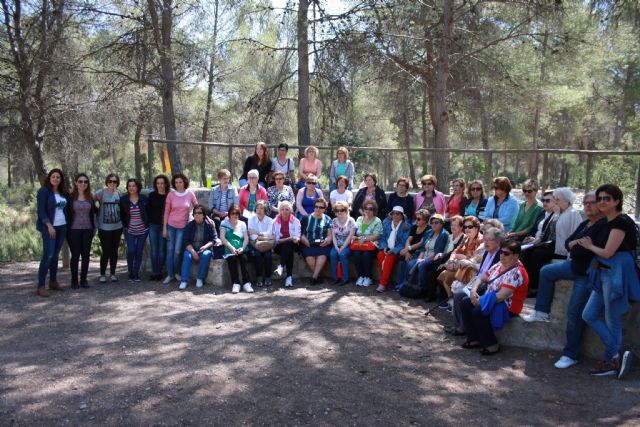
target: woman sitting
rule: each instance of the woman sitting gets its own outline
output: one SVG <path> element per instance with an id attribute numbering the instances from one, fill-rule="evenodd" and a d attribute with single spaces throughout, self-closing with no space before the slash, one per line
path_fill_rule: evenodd
<path id="1" fill-rule="evenodd" d="M 243 172 L 239 179 L 239 183 L 241 187 L 245 186 L 248 181 L 248 172 L 255 169 L 259 175 L 258 181 L 260 185 L 264 187 L 266 182 L 267 176 L 271 170 L 272 166 L 272 163 L 267 154 L 267 148 L 265 142 L 258 142 L 255 147 L 254 154 L 250 156 L 244 161 Z"/>
<path id="2" fill-rule="evenodd" d="M 438 281 L 446 293 L 447 299 L 440 304 L 439 308 L 449 308 L 453 303 L 452 299 L 451 285 L 456 279 L 466 283 L 474 276 L 478 270 L 484 251 L 483 240 L 483 236 L 480 232 L 480 222 L 475 216 L 465 217 L 463 226 L 465 235 L 463 242 L 457 249 L 453 251 L 446 264 L 443 265 L 444 270 L 438 277 Z"/>
<path id="3" fill-rule="evenodd" d="M 377 186 L 377 177 L 375 173 L 368 173 L 364 175 L 365 187 L 362 188 L 357 192 L 353 202 L 352 211 L 352 217 L 358 217 L 364 215 L 364 211 L 362 210 L 363 204 L 365 200 L 372 200 L 376 202 L 378 210 L 378 214 L 377 215 L 381 220 L 385 218 L 387 214 L 387 201 L 385 192 L 381 188 Z"/>
<path id="4" fill-rule="evenodd" d="M 337 188 L 330 192 L 330 200 L 331 206 L 335 206 L 336 202 L 341 201 L 346 202 L 350 209 L 353 202 L 353 195 L 352 191 L 347 188 L 350 186 L 350 180 L 345 176 L 339 176 L 336 181 Z"/>
<path id="5" fill-rule="evenodd" d="M 250 293 L 254 292 L 250 281 L 250 277 L 247 268 L 249 262 L 246 251 L 249 243 L 249 238 L 246 224 L 240 220 L 241 211 L 239 207 L 232 205 L 229 209 L 228 217 L 222 221 L 220 228 L 221 233 L 220 237 L 225 249 L 225 255 L 223 255 L 227 262 L 232 282 L 232 293 L 236 294 L 241 290 L 240 277 L 238 273 L 239 268 L 244 284 L 242 287 L 246 293 Z"/>
<path id="6" fill-rule="evenodd" d="M 304 150 L 305 156 L 299 161 L 299 177 L 297 185 L 298 189 L 304 188 L 307 181 L 308 175 L 313 175 L 317 181 L 319 180 L 322 170 L 322 162 L 318 158 L 319 150 L 313 146 L 309 146 Z"/>
<path id="7" fill-rule="evenodd" d="M 199 262 L 198 274 L 196 284 L 197 289 L 203 287 L 203 282 L 207 274 L 210 261 L 213 255 L 213 247 L 220 244 L 214 222 L 206 216 L 206 209 L 204 205 L 198 204 L 193 208 L 193 220 L 188 223 L 185 229 L 183 241 L 184 248 L 181 277 L 181 281 L 179 289 L 187 289 L 192 261 Z"/>
<path id="8" fill-rule="evenodd" d="M 525 197 L 525 202 L 520 204 L 519 210 L 512 228 L 505 236 L 507 239 L 512 238 L 522 241 L 526 237 L 530 235 L 535 226 L 537 220 L 544 210 L 541 203 L 536 198 L 538 187 L 535 181 L 531 179 L 529 179 L 524 182 L 522 190 Z"/>
<path id="9" fill-rule="evenodd" d="M 251 245 L 253 249 L 255 271 L 257 280 L 256 284 L 258 287 L 267 286 L 271 286 L 272 256 L 272 251 L 275 245 L 275 240 L 273 234 L 273 220 L 266 214 L 268 210 L 268 203 L 262 200 L 256 201 L 255 212 L 255 216 L 251 217 L 248 222 L 248 232 Z"/>
<path id="10" fill-rule="evenodd" d="M 347 177 L 349 182 L 353 182 L 355 171 L 353 163 L 348 159 L 348 151 L 346 147 L 339 147 L 337 151 L 337 159 L 332 162 L 330 172 L 330 190 L 335 190 L 337 187 L 337 181 L 338 177 L 343 176 Z M 349 186 L 349 190 L 352 188 Z"/>
<path id="11" fill-rule="evenodd" d="M 482 182 L 478 180 L 474 180 L 470 182 L 468 189 L 466 205 L 465 209 L 464 216 L 474 216 L 480 218 L 485 209 L 488 200 L 485 195 Z"/>
<path id="12" fill-rule="evenodd" d="M 306 178 L 306 186 L 304 190 L 298 190 L 296 198 L 296 209 L 297 211 L 296 216 L 300 221 L 303 217 L 307 216 L 313 212 L 316 200 L 323 197 L 323 193 L 317 186 L 318 181 L 316 176 L 312 174 L 308 174 Z"/>
<path id="13" fill-rule="evenodd" d="M 268 208 L 267 215 L 273 218 L 278 214 L 278 207 L 280 202 L 287 201 L 292 204 L 295 202 L 295 198 L 293 190 L 289 185 L 286 185 L 286 178 L 284 173 L 278 171 L 273 173 L 273 180 L 275 184 L 267 189 L 268 199 Z"/>
<path id="14" fill-rule="evenodd" d="M 333 211 L 336 216 L 332 222 L 332 236 L 333 246 L 330 252 L 330 260 L 334 284 L 344 285 L 348 283 L 349 279 L 348 271 L 350 250 L 350 245 L 356 230 L 356 222 L 349 214 L 348 206 L 346 202 L 338 201 L 334 206 Z M 339 278 L 338 271 L 338 266 L 340 266 L 341 272 L 341 278 Z"/>
<path id="15" fill-rule="evenodd" d="M 415 210 L 423 209 L 428 211 L 430 215 L 437 213 L 444 217 L 446 208 L 444 195 L 436 189 L 437 185 L 437 180 L 435 176 L 429 175 L 424 175 L 421 179 L 422 191 L 417 194 L 415 198 Z"/>
<path id="16" fill-rule="evenodd" d="M 210 217 L 214 222 L 217 230 L 219 230 L 220 224 L 228 215 L 228 210 L 231 205 L 235 205 L 238 206 L 239 200 L 238 190 L 230 183 L 231 177 L 231 172 L 225 168 L 218 171 L 217 177 L 219 184 L 212 189 L 209 196 L 208 207 L 209 207 Z"/>
<path id="17" fill-rule="evenodd" d="M 331 218 L 325 214 L 327 207 L 327 203 L 324 198 L 320 198 L 315 201 L 313 214 L 304 217 L 301 223 L 302 233 L 301 237 L 302 249 L 302 253 L 309 269 L 312 273 L 311 286 L 318 284 L 318 278 L 327 260 L 331 250 L 332 236 L 331 232 L 332 224 Z"/>
<path id="18" fill-rule="evenodd" d="M 382 223 L 380 219 L 376 217 L 377 206 L 374 200 L 365 200 L 362 208 L 365 214 L 356 220 L 356 234 L 351 244 L 351 248 L 353 255 L 358 275 L 356 286 L 368 287 L 372 284 L 371 274 L 377 249 L 378 238 L 382 233 Z"/>
<path id="19" fill-rule="evenodd" d="M 239 209 L 241 210 L 242 220 L 246 224 L 249 218 L 254 215 L 255 203 L 259 200 L 263 200 L 268 201 L 268 197 L 267 192 L 264 187 L 263 187 L 258 184 L 259 175 L 258 170 L 254 169 L 247 172 L 248 183 L 239 190 Z"/>
<path id="20" fill-rule="evenodd" d="M 388 202 L 388 206 L 400 206 L 403 208 L 406 219 L 411 222 L 414 218 L 415 209 L 414 198 L 408 192 L 410 184 L 407 178 L 402 177 L 397 180 L 396 187 L 396 192 L 389 195 Z"/>
<path id="21" fill-rule="evenodd" d="M 481 348 L 481 355 L 494 355 L 499 352 L 500 348 L 494 331 L 502 328 L 509 318 L 518 315 L 521 311 L 526 296 L 528 281 L 528 275 L 519 261 L 520 243 L 514 240 L 506 240 L 500 244 L 500 262 L 489 269 L 486 274 L 475 279 L 470 290 L 469 299 L 463 299 L 460 307 L 467 338 L 462 347 L 466 349 Z M 482 291 L 481 285 L 486 285 L 486 290 Z"/>
<path id="22" fill-rule="evenodd" d="M 466 207 L 467 202 L 466 198 L 464 194 L 465 186 L 465 182 L 463 178 L 458 178 L 452 181 L 452 193 L 450 197 L 447 205 L 446 218 L 447 220 L 454 216 L 463 214 Z"/>
<path id="23" fill-rule="evenodd" d="M 494 197 L 489 198 L 484 212 L 480 217 L 481 220 L 492 218 L 498 219 L 503 224 L 505 232 L 509 232 L 511 230 L 519 209 L 518 202 L 510 192 L 512 188 L 510 180 L 506 177 L 498 177 L 493 180 Z"/>
<path id="24" fill-rule="evenodd" d="M 411 229 L 411 225 L 406 219 L 403 206 L 394 206 L 391 211 L 388 218 L 383 222 L 383 231 L 379 241 L 379 250 L 377 254 L 377 259 L 380 270 L 380 280 L 376 291 L 381 293 L 386 291 L 390 276 L 403 248 L 404 248 Z"/>
<path id="25" fill-rule="evenodd" d="M 286 268 L 286 277 L 284 286 L 290 289 L 293 285 L 292 279 L 294 254 L 298 247 L 301 235 L 301 226 L 300 222 L 293 214 L 292 205 L 287 201 L 282 201 L 279 206 L 279 213 L 273 223 L 273 233 L 276 243 L 275 250 L 280 256 L 280 262 L 275 272 L 280 278 Z"/>
<path id="26" fill-rule="evenodd" d="M 397 270 L 397 283 L 395 289 L 396 291 L 400 291 L 406 284 L 408 269 L 408 263 L 419 256 L 424 249 L 423 243 L 428 227 L 428 223 L 430 216 L 427 210 L 418 210 L 415 215 L 416 217 L 416 223 L 411 228 L 404 248 L 400 251 Z"/>

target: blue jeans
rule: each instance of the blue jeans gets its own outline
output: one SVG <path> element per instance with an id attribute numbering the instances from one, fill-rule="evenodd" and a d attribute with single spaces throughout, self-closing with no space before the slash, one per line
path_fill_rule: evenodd
<path id="1" fill-rule="evenodd" d="M 621 314 L 613 312 L 610 305 L 611 291 L 612 286 L 609 275 L 605 272 L 601 272 L 600 277 L 602 287 L 600 291 L 592 291 L 582 314 L 584 320 L 600 337 L 605 347 L 605 353 L 604 358 L 606 362 L 611 363 L 614 357 L 619 354 L 622 344 L 622 327 Z M 604 309 L 604 321 L 599 317 Z"/>
<path id="2" fill-rule="evenodd" d="M 348 282 L 349 278 L 348 274 L 349 260 L 349 256 L 351 252 L 350 248 L 346 247 L 341 251 L 339 256 L 335 247 L 332 247 L 330 254 L 330 262 L 333 276 L 334 280 L 338 280 L 337 274 L 338 262 L 340 262 L 342 271 L 342 282 L 344 283 Z"/>
<path id="3" fill-rule="evenodd" d="M 185 228 L 176 228 L 169 225 L 167 227 L 168 232 L 166 257 L 167 271 L 167 276 L 172 277 L 180 271 L 183 237 Z"/>
<path id="4" fill-rule="evenodd" d="M 414 256 L 407 261 L 405 261 L 404 257 L 400 256 L 399 258 L 397 270 L 397 284 L 396 288 L 406 285 L 408 278 L 409 273 L 417 261 L 417 256 Z"/>
<path id="5" fill-rule="evenodd" d="M 159 275 L 162 273 L 162 269 L 166 256 L 167 242 L 162 236 L 163 225 L 159 224 L 150 224 L 149 228 L 150 248 L 151 256 L 150 254 L 151 262 L 152 274 Z"/>
<path id="6" fill-rule="evenodd" d="M 574 280 L 574 285 L 567 309 L 566 344 L 562 354 L 577 361 L 579 356 L 582 342 L 582 337 L 585 325 L 582 317 L 582 313 L 591 292 L 588 288 L 587 283 L 587 276 L 578 275 L 573 272 L 570 261 L 565 261 L 560 263 L 548 264 L 541 269 L 535 307 L 536 311 L 540 311 L 546 313 L 550 313 L 555 290 L 555 282 L 561 280 Z"/>
<path id="7" fill-rule="evenodd" d="M 130 278 L 137 277 L 139 273 L 143 254 L 144 246 L 149 232 L 147 231 L 140 235 L 133 235 L 126 230 L 124 231 L 127 245 L 127 261 L 128 273 Z"/>
<path id="8" fill-rule="evenodd" d="M 213 255 L 212 251 L 208 249 L 199 254 L 199 256 L 198 279 L 204 279 L 208 271 L 210 261 Z M 193 261 L 193 256 L 190 252 L 185 250 L 183 254 L 182 269 L 181 277 L 182 281 L 188 281 L 189 279 L 190 268 Z"/>
<path id="9" fill-rule="evenodd" d="M 66 237 L 66 225 L 55 226 L 56 236 L 53 240 L 49 235 L 48 229 L 45 225 L 45 229 L 41 232 L 43 245 L 42 256 L 39 267 L 38 276 L 38 288 L 44 288 L 47 272 L 49 272 L 51 282 L 57 281 L 57 276 L 59 253 Z"/>

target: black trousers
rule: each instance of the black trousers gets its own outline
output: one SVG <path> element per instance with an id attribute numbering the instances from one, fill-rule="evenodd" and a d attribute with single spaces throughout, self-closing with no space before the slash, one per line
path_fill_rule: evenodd
<path id="1" fill-rule="evenodd" d="M 265 279 L 271 277 L 272 269 L 272 251 L 260 252 L 256 250 L 254 252 L 254 264 L 257 278 L 264 277 Z"/>
<path id="2" fill-rule="evenodd" d="M 490 321 L 490 317 L 483 315 L 481 309 L 472 305 L 470 298 L 462 298 L 460 306 L 464 327 L 467 334 L 467 339 L 469 342 L 478 341 L 483 349 L 494 345 L 498 343 L 497 339 Z"/>
<path id="3" fill-rule="evenodd" d="M 280 265 L 286 267 L 286 276 L 292 276 L 293 270 L 294 253 L 297 248 L 296 244 L 289 240 L 278 244 L 277 245 L 274 250 L 280 255 Z"/>
<path id="4" fill-rule="evenodd" d="M 365 277 L 370 278 L 373 270 L 375 256 L 377 251 L 374 250 L 370 251 L 361 251 L 353 250 L 352 255 L 354 259 L 358 276 L 359 277 Z"/>
<path id="5" fill-rule="evenodd" d="M 67 235 L 67 239 L 71 254 L 71 263 L 70 267 L 71 273 L 71 284 L 78 285 L 78 265 L 80 258 L 82 258 L 80 272 L 80 283 L 87 284 L 87 278 L 90 256 L 91 245 L 95 231 L 92 229 L 79 230 L 69 229 Z"/>
<path id="6" fill-rule="evenodd" d="M 245 283 L 250 282 L 250 277 L 248 272 L 247 267 L 249 261 L 247 256 L 244 252 L 243 254 L 231 256 L 226 259 L 230 273 L 231 278 L 233 284 L 241 284 Z M 238 273 L 238 266 L 240 270 L 242 278 L 242 281 L 240 281 L 240 277 Z"/>
<path id="7" fill-rule="evenodd" d="M 552 260 L 554 256 L 554 248 L 546 246 L 533 247 L 527 250 L 523 251 L 520 258 L 529 276 L 529 282 L 528 289 L 537 290 L 538 286 L 541 268 Z"/>
<path id="8" fill-rule="evenodd" d="M 118 256 L 118 250 L 123 229 L 121 228 L 116 230 L 98 230 L 98 235 L 100 240 L 102 252 L 100 260 L 100 275 L 105 275 L 107 264 L 110 266 L 110 274 L 115 276 Z"/>

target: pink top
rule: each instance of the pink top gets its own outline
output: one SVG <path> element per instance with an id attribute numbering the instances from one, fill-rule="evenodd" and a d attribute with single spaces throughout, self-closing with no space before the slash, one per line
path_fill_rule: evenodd
<path id="1" fill-rule="evenodd" d="M 242 214 L 244 211 L 248 207 L 250 195 L 249 184 L 247 184 L 241 188 L 239 192 L 239 207 Z M 263 186 L 259 186 L 256 193 L 256 201 L 261 200 L 268 201 L 268 196 L 267 192 Z"/>
<path id="2" fill-rule="evenodd" d="M 322 164 L 320 160 L 316 158 L 313 164 L 309 163 L 306 157 L 303 157 L 300 161 L 299 170 L 306 176 L 312 173 L 317 177 L 319 177 L 321 173 Z"/>
<path id="3" fill-rule="evenodd" d="M 187 189 L 181 196 L 174 189 L 167 195 L 165 204 L 164 215 L 164 222 L 175 228 L 184 228 L 188 222 L 190 213 L 193 207 L 197 204 L 197 200 L 193 192 Z"/>

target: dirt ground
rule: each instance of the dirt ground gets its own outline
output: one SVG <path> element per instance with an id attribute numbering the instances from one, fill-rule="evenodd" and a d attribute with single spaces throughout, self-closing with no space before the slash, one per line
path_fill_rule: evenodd
<path id="1" fill-rule="evenodd" d="M 37 263 L 0 264 L 0 425 L 352 425 L 357 426 L 472 425 L 640 425 L 640 370 L 637 363 L 624 381 L 589 377 L 590 360 L 562 372 L 551 366 L 559 354 L 507 347 L 497 356 L 483 357 L 475 350 L 460 349 L 462 339 L 445 334 L 442 327 L 451 323 L 450 315 L 437 308 L 427 317 L 424 303 L 404 300 L 392 292 L 378 296 L 373 289 L 337 288 L 327 283 L 311 289 L 299 280 L 294 290 L 284 290 L 279 282 L 272 289 L 234 295 L 228 290 L 208 288 L 179 291 L 175 282 L 169 286 L 148 282 L 128 284 L 123 273 L 119 284 L 97 284 L 94 275 L 91 289 L 56 291 L 47 300 L 34 295 Z M 68 273 L 60 273 L 60 283 L 68 284 Z"/>

